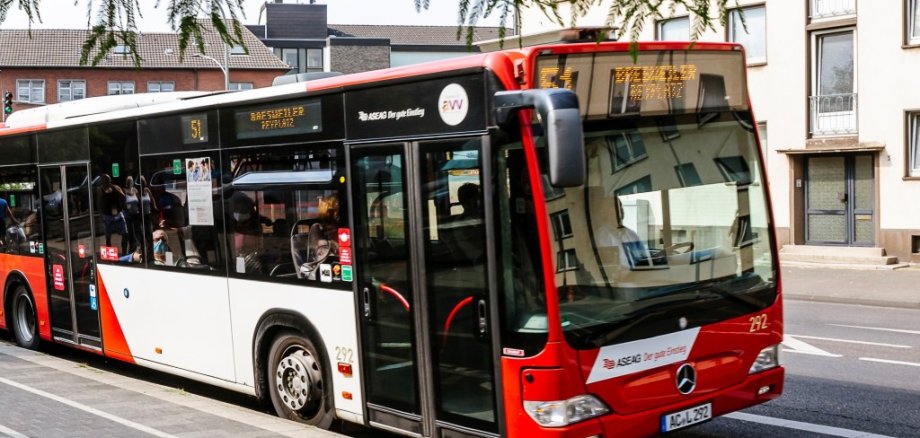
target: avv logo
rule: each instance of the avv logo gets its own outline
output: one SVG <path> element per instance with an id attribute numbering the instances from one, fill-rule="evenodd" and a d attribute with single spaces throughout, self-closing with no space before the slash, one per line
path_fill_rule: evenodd
<path id="1" fill-rule="evenodd" d="M 458 84 L 453 83 L 446 86 L 442 91 L 439 97 L 438 104 L 438 109 L 440 116 L 445 123 L 451 126 L 455 126 L 463 122 L 467 114 L 469 105 L 469 100 L 466 92 L 464 88 Z"/>

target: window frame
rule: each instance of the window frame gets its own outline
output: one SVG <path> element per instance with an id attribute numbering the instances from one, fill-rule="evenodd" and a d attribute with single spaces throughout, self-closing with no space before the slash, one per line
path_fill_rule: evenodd
<path id="1" fill-rule="evenodd" d="M 905 155 L 904 180 L 920 180 L 920 109 L 905 110 Z"/>
<path id="2" fill-rule="evenodd" d="M 45 79 L 16 79 L 16 90 L 15 97 L 17 103 L 25 103 L 42 104 L 46 102 L 45 95 L 47 90 L 46 90 Z M 40 100 L 33 99 L 33 91 L 35 88 L 33 83 L 41 83 L 41 91 Z M 20 91 L 23 87 L 19 84 L 28 83 L 29 96 L 28 99 L 22 100 Z"/>
<path id="3" fill-rule="evenodd" d="M 566 249 L 562 248 L 557 252 L 556 265 L 556 273 L 559 273 L 579 270 L 578 263 L 578 259 L 576 249 L 572 248 Z"/>
<path id="4" fill-rule="evenodd" d="M 57 102 L 66 102 L 80 100 L 87 98 L 86 91 L 86 81 L 82 79 L 57 79 Z M 82 85 L 82 97 L 78 98 L 74 98 L 74 83 L 78 83 Z M 62 90 L 68 89 L 70 94 L 70 98 L 66 100 L 62 98 Z M 66 88 L 62 84 L 66 82 L 70 84 Z"/>
<path id="5" fill-rule="evenodd" d="M 118 95 L 137 94 L 135 81 L 111 80 L 107 82 L 107 96 Z M 131 92 L 129 93 L 124 92 L 124 87 L 127 83 L 131 85 Z M 112 94 L 112 87 L 117 84 L 119 92 Z"/>
<path id="6" fill-rule="evenodd" d="M 611 160 L 611 173 L 616 173 L 631 166 L 636 163 L 648 158 L 648 152 L 641 134 L 637 129 L 628 129 L 630 130 L 620 131 L 613 135 L 604 136 L 606 141 Z M 623 140 L 629 155 L 628 160 L 621 162 L 618 153 L 619 146 L 617 140 Z M 643 150 L 637 153 L 637 144 Z M 638 138 L 638 143 L 635 139 Z"/>
<path id="7" fill-rule="evenodd" d="M 815 16 L 814 11 L 816 1 L 826 1 L 824 0 L 809 0 L 806 9 L 807 19 L 811 22 L 830 20 L 832 20 L 849 17 L 855 17 L 858 9 L 858 0 L 853 0 L 853 8 L 852 12 L 835 13 L 819 16 Z"/>
<path id="8" fill-rule="evenodd" d="M 573 237 L 574 235 L 568 210 L 568 208 L 560 211 L 550 214 L 554 235 L 557 241 Z"/>
<path id="9" fill-rule="evenodd" d="M 749 35 L 754 36 L 754 35 L 746 31 L 743 26 L 739 29 L 736 29 L 737 26 L 741 26 L 741 22 L 739 13 L 745 15 L 745 21 L 747 18 L 746 14 L 748 10 L 759 9 L 763 9 L 764 13 L 763 20 L 764 21 L 762 38 L 763 42 L 764 51 L 762 56 L 754 58 L 749 56 L 749 52 L 745 49 L 746 61 L 747 66 L 752 66 L 767 65 L 768 44 L 766 32 L 767 32 L 767 20 L 766 3 L 749 5 L 732 9 L 729 12 L 729 19 L 726 28 L 726 41 L 731 42 L 737 42 L 734 34 L 739 30 Z M 738 24 L 734 23 L 738 18 Z"/>
<path id="10" fill-rule="evenodd" d="M 836 34 L 841 34 L 850 33 L 852 37 L 853 65 L 853 86 L 850 94 L 856 94 L 858 89 L 858 70 L 857 66 L 858 60 L 857 35 L 855 26 L 847 26 L 845 27 L 835 28 L 811 32 L 810 36 L 811 54 L 810 79 L 812 90 L 812 96 L 823 96 L 820 94 L 820 73 L 821 45 L 820 41 L 825 37 Z"/>
<path id="11" fill-rule="evenodd" d="M 903 12 L 903 39 L 902 43 L 904 48 L 911 48 L 920 47 L 920 32 L 913 36 L 913 28 L 915 27 L 918 16 L 918 12 L 920 12 L 920 0 L 904 0 L 902 12 Z"/>
<path id="12" fill-rule="evenodd" d="M 662 36 L 664 33 L 664 27 L 669 23 L 674 23 L 680 21 L 687 21 L 687 26 L 688 32 L 687 37 L 685 41 L 691 39 L 691 28 L 692 28 L 689 15 L 682 16 L 677 16 L 665 19 L 655 21 L 655 41 L 663 41 Z M 679 40 L 672 40 L 675 41 L 681 41 Z"/>
<path id="13" fill-rule="evenodd" d="M 250 90 L 254 89 L 254 83 L 250 82 L 230 82 L 228 85 L 228 91 L 241 91 Z"/>
<path id="14" fill-rule="evenodd" d="M 156 93 L 175 92 L 175 81 L 147 81 L 147 93 Z M 162 86 L 166 84 L 171 85 L 172 89 L 168 91 L 163 91 Z M 156 85 L 158 91 L 152 91 L 151 85 Z"/>

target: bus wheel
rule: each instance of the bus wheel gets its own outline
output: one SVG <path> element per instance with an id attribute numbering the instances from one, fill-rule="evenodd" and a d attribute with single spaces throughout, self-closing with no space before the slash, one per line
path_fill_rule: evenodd
<path id="1" fill-rule="evenodd" d="M 316 348 L 310 340 L 290 332 L 283 332 L 275 339 L 269 353 L 269 391 L 274 409 L 279 416 L 328 430 L 334 416 L 331 403 L 331 382 L 325 382 L 323 361 Z"/>
<path id="2" fill-rule="evenodd" d="M 18 345 L 24 348 L 36 350 L 41 339 L 38 334 L 36 313 L 34 303 L 31 295 L 25 287 L 21 285 L 16 285 L 12 295 L 12 330 Z"/>

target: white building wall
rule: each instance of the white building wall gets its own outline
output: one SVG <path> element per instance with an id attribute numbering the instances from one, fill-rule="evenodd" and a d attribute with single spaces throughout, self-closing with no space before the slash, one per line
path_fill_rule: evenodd
<path id="1" fill-rule="evenodd" d="M 920 235 L 920 202 L 905 202 L 920 199 L 920 181 L 904 179 L 907 156 L 905 141 L 906 129 L 905 110 L 920 110 L 920 87 L 914 86 L 920 66 L 920 48 L 903 48 L 903 1 L 880 2 L 865 0 L 857 0 L 856 29 L 856 72 L 858 107 L 858 143 L 884 143 L 885 149 L 876 155 L 878 198 L 876 214 L 879 232 L 876 238 L 877 246 L 888 247 L 890 254 L 894 248 L 902 258 L 909 255 L 911 235 Z M 811 92 L 811 41 L 807 0 L 740 0 L 739 5 L 765 5 L 767 63 L 748 67 L 749 88 L 756 119 L 768 123 L 768 149 L 765 158 L 777 227 L 786 231 L 785 239 L 792 239 L 788 232 L 796 216 L 802 217 L 803 212 L 793 211 L 793 193 L 800 199 L 804 197 L 804 187 L 797 188 L 792 177 L 791 158 L 778 150 L 804 149 L 808 140 L 809 96 Z M 561 27 L 538 10 L 530 9 L 521 13 L 523 35 L 545 32 Z M 602 26 L 606 25 L 609 2 L 599 7 L 595 7 L 583 18 L 565 23 L 579 26 Z M 726 41 L 726 31 L 719 26 L 716 32 L 709 31 L 699 39 L 705 41 Z M 654 40 L 656 26 L 649 22 L 640 36 L 640 40 Z M 561 15 L 568 18 L 569 12 L 561 7 Z M 682 10 L 674 16 L 687 15 Z"/>

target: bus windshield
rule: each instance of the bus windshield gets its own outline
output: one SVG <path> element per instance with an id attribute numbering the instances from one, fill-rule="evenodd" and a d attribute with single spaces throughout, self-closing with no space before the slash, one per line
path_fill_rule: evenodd
<path id="1" fill-rule="evenodd" d="M 577 348 L 594 348 L 613 343 L 641 339 L 721 321 L 763 309 L 776 301 L 776 278 L 769 213 L 756 136 L 746 101 L 733 100 L 743 89 L 743 76 L 724 75 L 728 79 L 703 84 L 699 79 L 701 66 L 688 70 L 694 59 L 682 59 L 677 70 L 691 71 L 697 82 L 683 81 L 680 93 L 665 82 L 660 95 L 635 95 L 627 89 L 623 98 L 603 87 L 593 89 L 610 97 L 607 111 L 615 106 L 621 113 L 586 111 L 585 134 L 587 177 L 585 186 L 561 189 L 544 184 L 556 270 L 555 277 L 563 328 L 570 343 Z M 702 102 L 697 105 L 666 104 L 669 99 L 679 95 L 685 101 Z M 717 104 L 706 104 L 705 87 L 718 93 Z M 580 97 L 582 105 L 597 108 L 594 90 L 590 96 Z M 668 59 L 640 54 L 640 61 Z M 605 80 L 616 86 L 616 73 L 610 73 Z M 651 84 L 649 70 L 645 70 L 645 85 Z M 606 72 L 619 68 L 598 65 Z M 580 74 L 591 77 L 591 70 Z M 642 84 L 641 77 L 631 79 Z"/>

